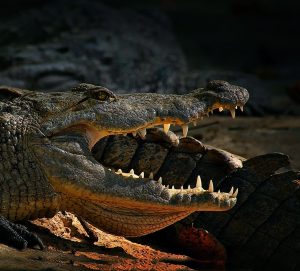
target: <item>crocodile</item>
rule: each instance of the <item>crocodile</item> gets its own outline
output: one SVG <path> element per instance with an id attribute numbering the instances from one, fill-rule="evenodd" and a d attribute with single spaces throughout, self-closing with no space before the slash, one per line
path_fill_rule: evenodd
<path id="1" fill-rule="evenodd" d="M 238 191 L 233 188 L 228 191 L 215 191 L 211 181 L 206 191 L 201 184 L 201 176 L 196 177 L 195 187 L 181 188 L 168 187 L 161 179 L 155 180 L 152 173 L 147 178 L 142 171 L 138 177 L 133 171 L 127 173 L 115 172 L 95 160 L 91 150 L 100 139 L 113 135 L 140 134 L 144 138 L 148 128 L 163 125 L 165 134 L 170 133 L 169 129 L 171 124 L 182 126 L 183 137 L 187 136 L 189 123 L 199 121 L 213 110 L 229 110 L 234 118 L 236 107 L 243 108 L 249 97 L 247 89 L 217 80 L 208 83 L 206 87 L 197 89 L 186 95 L 168 95 L 153 93 L 121 94 L 117 95 L 105 87 L 88 84 L 80 84 L 68 91 L 46 93 L 7 87 L 0 87 L 1 107 L 0 127 L 1 131 L 0 221 L 4 242 L 11 243 L 18 248 L 37 245 L 43 247 L 40 239 L 13 222 L 53 216 L 60 210 L 70 211 L 96 226 L 108 232 L 125 236 L 142 236 L 166 227 L 197 211 L 227 211 L 235 205 Z"/>
<path id="2" fill-rule="evenodd" d="M 299 214 L 300 206 L 300 172 L 290 168 L 290 161 L 287 155 L 280 153 L 269 153 L 246 159 L 217 148 L 207 145 L 192 137 L 177 138 L 172 132 L 165 134 L 163 129 L 153 128 L 148 130 L 145 138 L 129 135 L 125 137 L 116 135 L 103 138 L 95 145 L 93 150 L 94 156 L 98 161 L 113 170 L 127 172 L 134 170 L 138 174 L 143 171 L 146 175 L 152 174 L 157 181 L 162 176 L 162 183 L 172 185 L 176 188 L 194 186 L 196 177 L 200 174 L 203 187 L 209 187 L 210 179 L 214 180 L 215 190 L 228 191 L 233 187 L 239 188 L 237 204 L 227 212 L 197 212 L 182 220 L 162 230 L 134 241 L 141 241 L 147 244 L 155 242 L 156 246 L 174 252 L 184 253 L 200 260 L 209 261 L 217 260 L 225 256 L 217 254 L 219 248 L 211 249 L 207 247 L 195 249 L 198 241 L 191 238 L 200 238 L 195 232 L 204 229 L 214 236 L 219 242 L 225 246 L 227 257 L 226 267 L 250 270 L 298 270 L 300 266 L 300 260 L 298 256 L 300 252 L 300 218 Z M 209 236 L 201 238 L 198 242 L 212 241 Z"/>

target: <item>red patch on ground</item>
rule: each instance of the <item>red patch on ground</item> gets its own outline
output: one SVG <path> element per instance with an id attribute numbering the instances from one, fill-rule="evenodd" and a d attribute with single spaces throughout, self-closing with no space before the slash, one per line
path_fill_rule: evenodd
<path id="1" fill-rule="evenodd" d="M 220 267 L 224 267 L 226 262 L 227 257 L 225 248 L 215 237 L 204 229 L 189 226 L 187 227 L 182 227 L 177 230 L 178 245 L 181 247 L 183 253 L 186 253 L 192 257 L 193 257 L 204 263 L 205 263 Z"/>

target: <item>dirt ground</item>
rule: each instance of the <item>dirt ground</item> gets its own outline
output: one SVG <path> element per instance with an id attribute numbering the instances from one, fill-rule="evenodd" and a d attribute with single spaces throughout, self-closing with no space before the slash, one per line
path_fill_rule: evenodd
<path id="1" fill-rule="evenodd" d="M 43 219 L 33 222 L 36 224 L 30 226 L 43 240 L 47 248 L 43 251 L 28 249 L 24 251 L 18 251 L 0 244 L 0 270 L 48 270 L 137 270 L 203 270 L 205 264 L 198 259 L 194 249 L 193 258 L 183 254 L 175 254 L 160 250 L 154 246 L 142 244 L 105 233 L 95 229 L 100 241 L 92 244 L 87 241 L 87 234 L 75 217 L 70 214 L 59 215 L 50 220 Z M 284 117 L 246 118 L 240 117 L 235 119 L 213 116 L 208 119 L 204 120 L 196 127 L 190 127 L 189 134 L 208 144 L 225 149 L 246 158 L 269 152 L 283 152 L 290 156 L 293 167 L 300 169 L 300 117 Z M 224 265 L 219 263 L 213 267 L 219 270 L 224 270 Z"/>
<path id="2" fill-rule="evenodd" d="M 204 264 L 185 255 L 175 254 L 164 252 L 149 246 L 130 241 L 122 237 L 111 235 L 94 228 L 93 229 L 98 237 L 98 241 L 93 244 L 88 241 L 87 235 L 85 230 L 75 216 L 69 213 L 58 213 L 53 219 L 40 219 L 33 222 L 35 224 L 28 227 L 35 231 L 43 240 L 46 247 L 45 251 L 30 249 L 23 251 L 19 251 L 0 244 L 0 270 L 14 270 L 18 271 L 22 270 L 26 271 L 33 270 L 45 271 L 54 270 L 124 270 L 155 270 L 159 271 L 168 270 L 172 271 L 179 270 L 196 270 Z"/>

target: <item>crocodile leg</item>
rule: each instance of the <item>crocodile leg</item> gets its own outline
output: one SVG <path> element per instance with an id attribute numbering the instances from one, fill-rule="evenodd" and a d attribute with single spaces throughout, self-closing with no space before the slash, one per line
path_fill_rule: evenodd
<path id="1" fill-rule="evenodd" d="M 12 223 L 2 216 L 0 216 L 0 242 L 5 244 L 16 248 L 17 249 L 27 249 L 25 248 L 30 247 L 32 248 L 37 246 L 41 249 L 44 249 L 44 246 L 40 238 L 35 234 L 29 231 L 28 231 L 26 227 L 22 225 Z"/>

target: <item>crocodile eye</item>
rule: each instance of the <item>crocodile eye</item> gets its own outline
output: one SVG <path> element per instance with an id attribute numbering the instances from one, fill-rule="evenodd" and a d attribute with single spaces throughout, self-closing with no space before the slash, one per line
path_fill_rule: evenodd
<path id="1" fill-rule="evenodd" d="M 111 91 L 103 87 L 101 87 L 97 88 L 88 90 L 88 96 L 93 99 L 95 99 L 99 101 L 115 101 L 117 99 L 114 93 Z"/>
<path id="2" fill-rule="evenodd" d="M 73 87 L 71 90 L 71 91 L 76 92 L 83 92 L 86 94 L 86 98 L 81 101 L 82 102 L 89 98 L 91 98 L 100 101 L 115 101 L 117 98 L 115 94 L 111 91 L 108 89 L 104 87 L 85 83 L 82 83 L 78 85 Z"/>
<path id="3" fill-rule="evenodd" d="M 111 98 L 113 97 L 108 93 L 104 91 L 100 91 L 99 90 L 97 99 L 101 101 L 106 101 L 110 99 Z"/>

